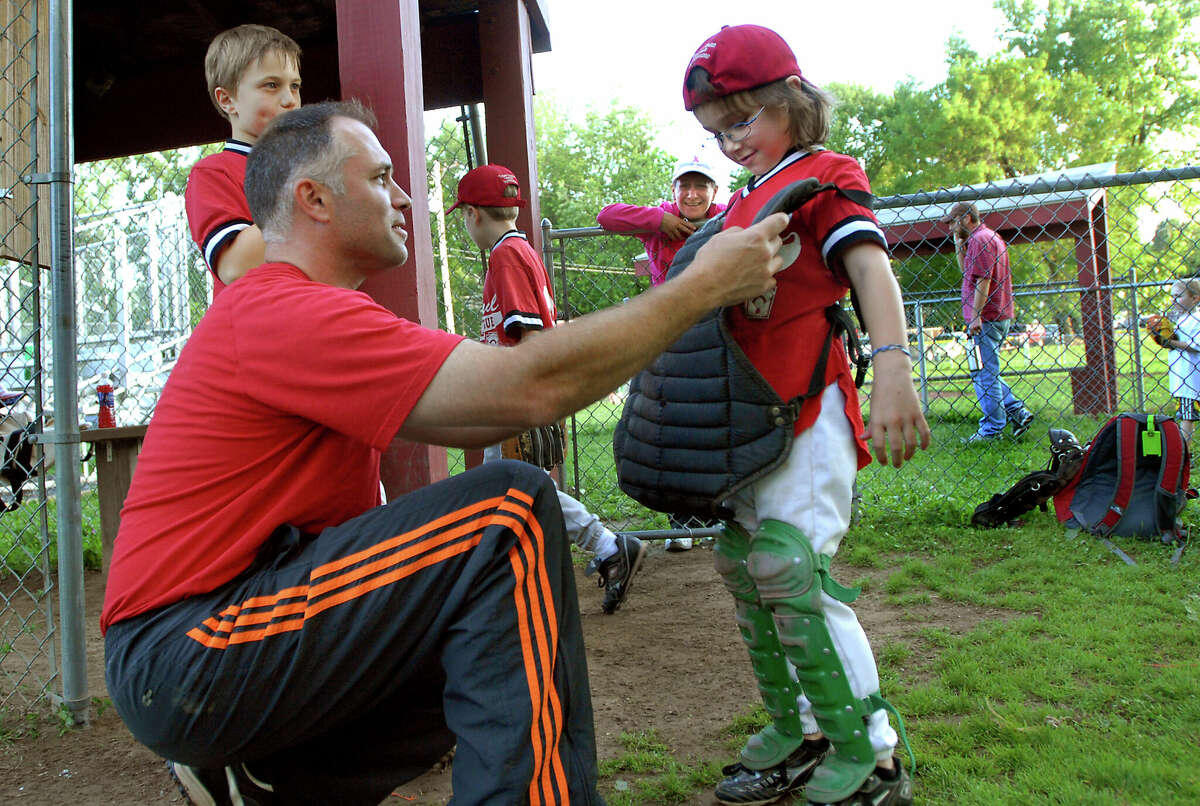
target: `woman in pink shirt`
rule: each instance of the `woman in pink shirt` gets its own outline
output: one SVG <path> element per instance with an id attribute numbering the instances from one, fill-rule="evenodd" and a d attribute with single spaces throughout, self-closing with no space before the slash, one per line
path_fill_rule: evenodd
<path id="1" fill-rule="evenodd" d="M 602 228 L 612 232 L 629 233 L 643 242 L 650 262 L 652 284 L 657 285 L 665 281 L 667 271 L 675 255 L 689 236 L 709 219 L 725 209 L 725 204 L 714 203 L 718 181 L 712 168 L 696 157 L 678 162 L 672 177 L 673 201 L 665 201 L 653 208 L 620 203 L 611 204 L 603 208 L 596 218 Z"/>

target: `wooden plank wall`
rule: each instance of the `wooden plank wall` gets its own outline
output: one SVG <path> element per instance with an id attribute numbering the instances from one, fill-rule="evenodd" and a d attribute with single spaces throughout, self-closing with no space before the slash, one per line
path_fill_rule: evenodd
<path id="1" fill-rule="evenodd" d="M 49 0 L 0 0 L 0 258 L 29 264 L 33 256 L 34 238 L 33 189 L 22 181 L 23 176 L 47 171 L 49 163 Z M 45 268 L 50 262 L 49 186 L 41 185 L 38 191 L 37 218 L 38 262 Z M 35 86 L 37 94 L 36 125 L 32 118 L 31 103 Z M 35 165 L 32 138 L 35 129 L 37 141 Z"/>

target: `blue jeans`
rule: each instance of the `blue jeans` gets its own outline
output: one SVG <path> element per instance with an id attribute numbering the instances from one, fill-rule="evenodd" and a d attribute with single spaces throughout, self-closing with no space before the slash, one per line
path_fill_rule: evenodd
<path id="1" fill-rule="evenodd" d="M 981 332 L 974 337 L 980 356 L 980 369 L 971 375 L 976 396 L 982 411 L 977 433 L 985 437 L 996 437 L 1002 432 L 1010 418 L 1016 419 L 1026 410 L 1023 401 L 1015 397 L 1009 387 L 1000 377 L 998 350 L 1008 333 L 1011 320 L 983 321 Z"/>

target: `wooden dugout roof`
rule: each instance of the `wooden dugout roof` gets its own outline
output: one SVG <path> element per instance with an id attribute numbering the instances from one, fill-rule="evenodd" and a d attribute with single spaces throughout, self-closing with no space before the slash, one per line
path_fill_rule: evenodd
<path id="1" fill-rule="evenodd" d="M 209 42 L 220 31 L 248 22 L 274 26 L 295 39 L 302 48 L 303 100 L 308 103 L 341 97 L 337 24 L 339 0 L 139 0 L 88 0 L 74 3 L 73 59 L 74 71 L 75 160 L 83 162 L 222 140 L 228 136 L 228 125 L 208 100 L 202 63 Z M 418 1 L 425 109 L 435 109 L 484 101 L 484 88 L 478 16 L 490 6 L 488 0 L 422 0 Z M 530 20 L 530 38 L 533 52 L 549 51 L 550 41 L 545 0 L 523 0 Z M 354 0 L 340 0 L 342 4 L 355 5 Z"/>

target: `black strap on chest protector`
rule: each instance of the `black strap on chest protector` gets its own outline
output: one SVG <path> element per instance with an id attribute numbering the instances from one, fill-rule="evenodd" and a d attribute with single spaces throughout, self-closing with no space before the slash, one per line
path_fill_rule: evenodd
<path id="1" fill-rule="evenodd" d="M 804 401 L 823 391 L 828 358 L 834 339 L 842 336 L 857 370 L 856 384 L 860 384 L 868 362 L 858 344 L 852 317 L 836 303 L 825 310 L 830 327 L 806 392 L 785 403 L 754 367 L 728 331 L 722 308 L 709 313 L 631 382 L 629 396 L 613 437 L 618 481 L 624 492 L 651 509 L 684 515 L 728 517 L 732 514 L 722 504 L 730 495 L 775 469 L 786 458 L 793 438 L 794 425 Z M 833 190 L 868 208 L 873 197 L 861 191 L 848 191 L 809 178 L 782 189 L 758 212 L 755 223 L 777 211 L 793 212 L 818 193 Z M 688 268 L 698 250 L 723 227 L 724 214 L 711 220 L 681 248 L 667 273 L 670 278 Z"/>

